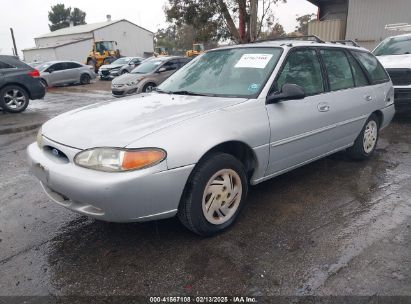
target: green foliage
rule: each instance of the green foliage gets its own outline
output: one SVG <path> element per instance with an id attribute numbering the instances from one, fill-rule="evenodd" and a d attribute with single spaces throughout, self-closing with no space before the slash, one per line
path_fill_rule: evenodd
<path id="1" fill-rule="evenodd" d="M 286 33 L 283 27 L 280 23 L 279 24 L 278 22 L 273 25 L 269 27 L 270 28 L 265 31 L 261 32 L 260 38 L 263 39 L 269 39 L 278 38 L 286 35 Z"/>
<path id="2" fill-rule="evenodd" d="M 231 40 L 237 42 L 244 42 L 251 41 L 261 36 L 263 31 L 266 33 L 275 29 L 269 29 L 275 24 L 273 11 L 276 3 L 281 2 L 285 3 L 286 0 L 217 0 L 210 1 L 198 0 L 168 0 L 165 10 L 168 22 L 173 26 L 180 27 L 184 25 L 192 26 L 194 33 L 194 42 L 204 42 L 215 43 L 222 40 Z M 252 18 L 251 11 L 252 3 L 259 7 L 256 11 L 257 17 Z M 252 28 L 254 35 L 250 34 Z"/>
<path id="3" fill-rule="evenodd" d="M 52 6 L 50 11 L 48 12 L 48 16 L 50 23 L 49 25 L 50 31 L 53 31 L 70 26 L 70 22 L 73 22 L 73 25 L 77 25 L 86 24 L 85 19 L 86 13 L 81 10 L 77 8 L 72 9 L 71 7 L 66 8 L 64 4 L 57 4 Z"/>
<path id="4" fill-rule="evenodd" d="M 185 25 L 191 26 L 194 34 L 194 40 L 190 43 L 197 42 L 217 41 L 221 39 L 228 38 L 230 35 L 225 26 L 224 20 L 219 12 L 219 6 L 217 1 L 187 0 L 168 0 L 168 4 L 165 9 L 166 17 L 171 26 L 176 26 L 177 28 L 181 28 Z"/>
<path id="5" fill-rule="evenodd" d="M 315 14 L 308 14 L 301 16 L 297 16 L 296 20 L 298 23 L 298 24 L 295 29 L 295 31 L 303 35 L 308 35 L 308 24 L 315 16 Z"/>

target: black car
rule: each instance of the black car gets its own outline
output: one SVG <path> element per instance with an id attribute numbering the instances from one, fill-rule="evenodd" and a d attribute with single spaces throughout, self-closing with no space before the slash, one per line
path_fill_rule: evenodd
<path id="1" fill-rule="evenodd" d="M 28 65 L 24 63 L 14 56 L 0 55 L 0 108 L 4 111 L 14 113 L 22 112 L 26 109 L 29 103 L 29 99 L 40 99 L 44 97 L 45 93 L 45 86 L 40 82 L 39 72 Z"/>

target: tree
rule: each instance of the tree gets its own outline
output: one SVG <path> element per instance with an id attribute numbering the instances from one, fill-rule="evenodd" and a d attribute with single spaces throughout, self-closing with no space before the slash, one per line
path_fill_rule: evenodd
<path id="1" fill-rule="evenodd" d="M 165 9 L 168 22 L 178 25 L 185 24 L 193 26 L 195 34 L 195 41 L 217 41 L 223 39 L 230 39 L 236 42 L 243 43 L 256 40 L 260 36 L 263 26 L 266 24 L 275 4 L 279 2 L 286 2 L 286 0 L 218 0 L 214 1 L 194 0 L 168 0 L 168 4 Z M 260 2 L 262 6 L 260 10 L 258 7 Z"/>
<path id="2" fill-rule="evenodd" d="M 74 7 L 72 11 L 70 17 L 71 21 L 72 21 L 74 26 L 86 24 L 85 20 L 86 14 L 86 13 L 78 8 Z"/>
<path id="3" fill-rule="evenodd" d="M 298 24 L 295 28 L 295 31 L 302 34 L 303 35 L 308 35 L 308 23 L 312 20 L 315 15 L 316 14 L 307 14 L 299 17 L 298 14 L 296 20 Z"/>
<path id="4" fill-rule="evenodd" d="M 54 31 L 62 28 L 69 27 L 71 22 L 76 25 L 86 24 L 85 19 L 86 13 L 81 10 L 77 8 L 71 9 L 71 7 L 66 8 L 64 4 L 57 4 L 52 6 L 50 11 L 48 13 L 49 20 L 51 24 L 49 24 L 50 31 Z"/>
<path id="5" fill-rule="evenodd" d="M 261 32 L 261 38 L 264 39 L 269 39 L 278 38 L 286 35 L 286 33 L 283 27 L 280 23 L 276 22 L 271 28 L 265 31 Z"/>

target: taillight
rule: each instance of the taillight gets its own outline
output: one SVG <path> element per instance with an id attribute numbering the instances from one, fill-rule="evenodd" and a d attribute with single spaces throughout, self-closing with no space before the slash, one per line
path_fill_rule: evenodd
<path id="1" fill-rule="evenodd" d="M 30 76 L 34 78 L 40 77 L 40 74 L 38 70 L 35 69 L 28 72 L 29 77 Z"/>

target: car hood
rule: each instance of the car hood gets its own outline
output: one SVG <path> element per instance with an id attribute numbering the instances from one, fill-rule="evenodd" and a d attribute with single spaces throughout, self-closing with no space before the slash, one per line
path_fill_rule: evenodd
<path id="1" fill-rule="evenodd" d="M 143 77 L 146 74 L 139 74 L 127 73 L 119 76 L 114 79 L 113 78 L 112 84 L 123 84 L 131 82 Z"/>
<path id="2" fill-rule="evenodd" d="M 402 55 L 398 55 L 378 56 L 377 58 L 386 69 L 393 68 L 411 68 L 411 54 L 406 54 Z"/>
<path id="3" fill-rule="evenodd" d="M 102 64 L 101 69 L 112 69 L 119 68 L 123 66 L 123 64 L 111 64 L 107 65 L 103 65 Z"/>
<path id="4" fill-rule="evenodd" d="M 42 134 L 52 140 L 65 145 L 80 149 L 86 149 L 96 147 L 124 147 L 145 136 L 170 126 L 207 113 L 243 102 L 245 98 L 230 98 L 195 96 L 175 95 L 152 93 L 150 94 L 142 94 L 118 100 L 113 100 L 80 108 L 60 115 L 46 122 L 42 128 Z"/>

